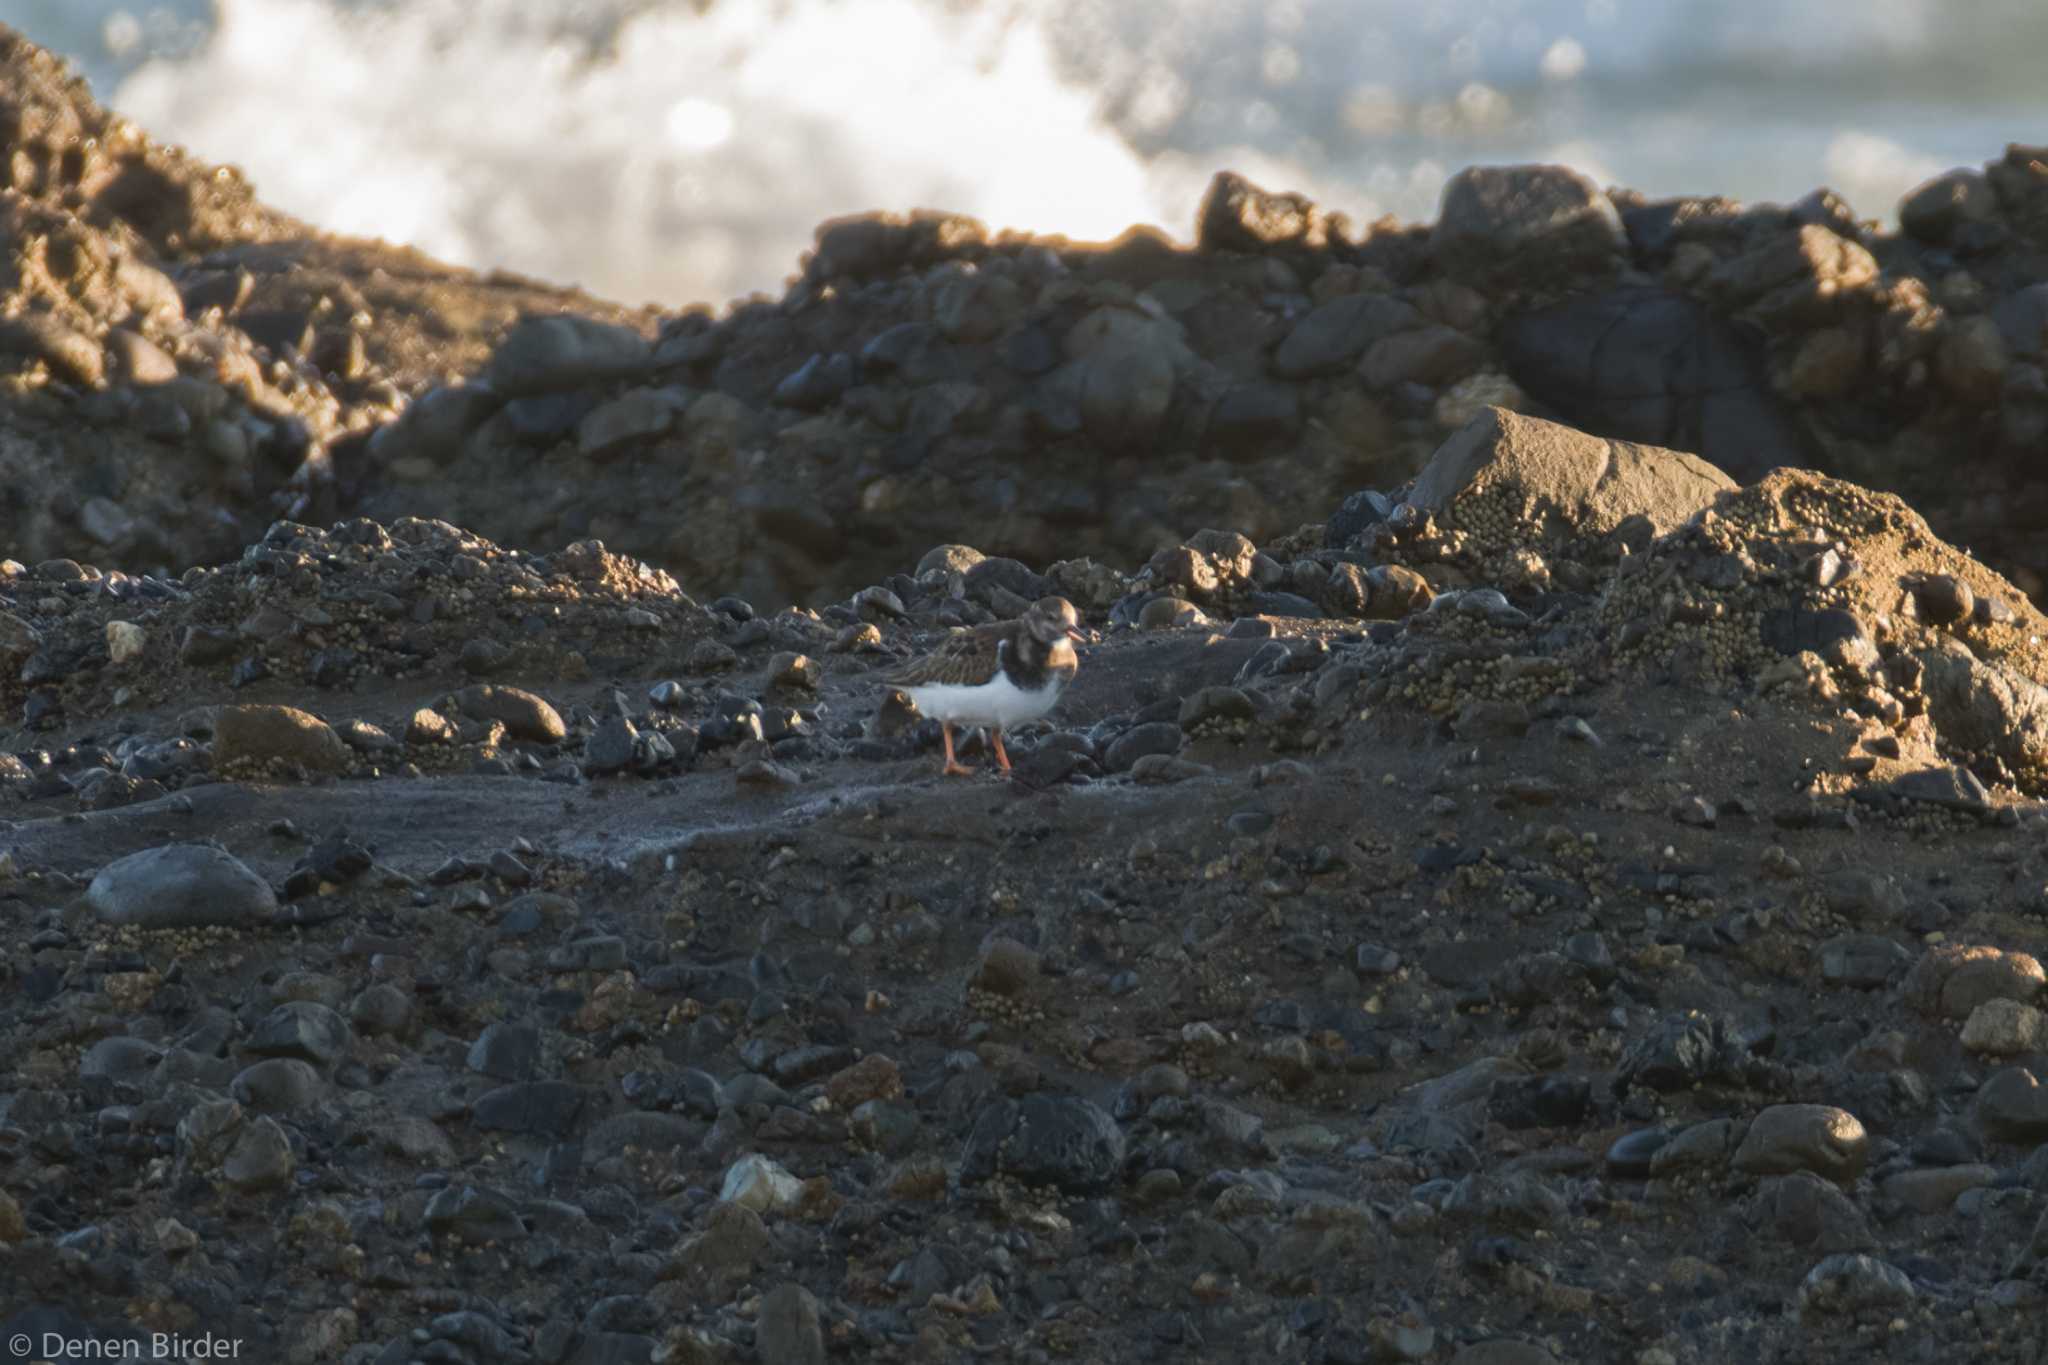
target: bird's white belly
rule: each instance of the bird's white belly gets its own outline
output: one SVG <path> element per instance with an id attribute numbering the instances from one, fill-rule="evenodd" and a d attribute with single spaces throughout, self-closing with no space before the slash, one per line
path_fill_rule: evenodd
<path id="1" fill-rule="evenodd" d="M 922 715 L 963 725 L 982 725 L 1010 728 L 1038 719 L 1052 710 L 1063 689 L 1063 681 L 1056 678 L 1040 691 L 1025 691 L 1015 686 L 1006 675 L 1000 673 L 992 681 L 979 685 L 935 684 L 901 689 L 914 701 Z"/>

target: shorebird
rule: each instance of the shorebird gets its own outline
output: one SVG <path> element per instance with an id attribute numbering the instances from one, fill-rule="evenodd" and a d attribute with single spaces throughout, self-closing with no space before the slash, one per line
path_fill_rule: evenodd
<path id="1" fill-rule="evenodd" d="M 1016 620 L 956 631 L 931 650 L 881 679 L 885 684 L 907 694 L 921 713 L 940 720 L 945 749 L 944 775 L 968 775 L 974 771 L 956 759 L 952 736 L 955 725 L 988 727 L 997 762 L 1004 771 L 1011 770 L 1001 732 L 1049 714 L 1079 668 L 1072 641 L 1082 639 L 1076 609 L 1063 597 L 1049 597 L 1038 600 Z"/>

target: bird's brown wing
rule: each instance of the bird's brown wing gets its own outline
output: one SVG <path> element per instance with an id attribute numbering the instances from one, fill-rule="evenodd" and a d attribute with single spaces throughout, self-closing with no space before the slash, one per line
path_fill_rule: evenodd
<path id="1" fill-rule="evenodd" d="M 1005 626 L 985 626 L 953 632 L 928 653 L 883 676 L 882 680 L 886 685 L 899 688 L 933 685 L 974 685 L 988 680 L 999 666 L 999 646 L 1009 633 Z"/>

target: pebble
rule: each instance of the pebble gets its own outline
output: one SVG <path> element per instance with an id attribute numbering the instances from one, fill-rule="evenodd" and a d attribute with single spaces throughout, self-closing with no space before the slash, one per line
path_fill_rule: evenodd
<path id="1" fill-rule="evenodd" d="M 237 1192 L 250 1193 L 277 1188 L 289 1182 L 296 1167 L 289 1139 L 284 1130 L 275 1120 L 266 1115 L 258 1117 L 246 1125 L 220 1165 L 220 1173 L 228 1185 Z"/>
<path id="2" fill-rule="evenodd" d="M 805 691 L 816 691 L 823 676 L 821 667 L 815 660 L 804 654 L 786 651 L 776 654 L 770 661 L 768 673 L 770 682 L 775 685 Z"/>
<path id="3" fill-rule="evenodd" d="M 294 764 L 312 772 L 343 773 L 355 766 L 355 756 L 346 743 L 325 721 L 303 710 L 284 705 L 241 705 L 221 707 L 214 721 L 214 758 L 217 765 L 245 764 L 260 766 L 276 763 Z"/>
<path id="4" fill-rule="evenodd" d="M 1989 1000 L 2003 999 L 2025 1004 L 2039 998 L 2048 986 L 2048 973 L 2032 954 L 1985 945 L 1943 945 L 1930 949 L 1914 964 L 1901 989 L 1906 1000 L 1922 1013 L 1962 1021 Z"/>
<path id="5" fill-rule="evenodd" d="M 248 1067 L 236 1074 L 228 1089 L 232 1098 L 256 1113 L 291 1114 L 309 1108 L 320 1096 L 322 1084 L 319 1074 L 309 1062 L 293 1057 L 272 1057 Z"/>
<path id="6" fill-rule="evenodd" d="M 1845 934 L 1829 940 L 1820 947 L 1821 978 L 1829 984 L 1862 988 L 1872 988 L 1886 985 L 1904 975 L 1913 962 L 1912 955 L 1894 940 L 1884 936 L 1868 934 Z"/>
<path id="7" fill-rule="evenodd" d="M 347 1054 L 350 1037 L 349 1026 L 334 1010 L 317 1002 L 299 1000 L 282 1004 L 258 1021 L 244 1046 L 247 1051 L 257 1056 L 295 1057 L 318 1066 L 330 1066 Z"/>
<path id="8" fill-rule="evenodd" d="M 1147 630 L 1161 630 L 1205 624 L 1209 619 L 1194 603 L 1173 596 L 1158 596 L 1145 603 L 1138 615 L 1138 627 Z"/>
<path id="9" fill-rule="evenodd" d="M 1170 757 L 1178 754 L 1185 740 L 1181 725 L 1171 721 L 1156 721 L 1132 727 L 1110 744 L 1104 753 L 1103 766 L 1108 773 L 1129 772 L 1140 759 L 1153 756 Z"/>
<path id="10" fill-rule="evenodd" d="M 959 1159 L 962 1183 L 978 1183 L 1000 1174 L 1028 1186 L 1052 1186 L 1071 1194 L 1086 1194 L 1106 1186 L 1121 1170 L 1126 1148 L 1125 1137 L 1113 1118 L 1091 1100 L 1031 1094 L 1020 1101 L 996 1100 L 984 1107 L 975 1120 Z"/>
<path id="11" fill-rule="evenodd" d="M 1761 1176 L 1806 1169 L 1831 1180 L 1853 1180 L 1869 1158 L 1869 1138 L 1862 1124 L 1852 1114 L 1832 1106 L 1809 1104 L 1788 1104 L 1766 1107 L 1751 1124 L 1732 1162 L 1737 1170 Z"/>
<path id="12" fill-rule="evenodd" d="M 2030 1069 L 2015 1066 L 2001 1069 L 1986 1079 L 1975 1098 L 1978 1120 L 1986 1136 L 1998 1141 L 2035 1145 L 2048 1140 L 2048 1088 L 2044 1088 Z"/>
<path id="13" fill-rule="evenodd" d="M 721 1200 L 757 1213 L 788 1213 L 797 1207 L 803 1197 L 803 1182 L 777 1163 L 765 1156 L 749 1155 L 734 1163 L 726 1172 L 719 1195 Z"/>
<path id="14" fill-rule="evenodd" d="M 1023 944 L 1004 936 L 993 936 L 983 944 L 978 963 L 970 980 L 972 988 L 1000 995 L 1016 995 L 1028 989 L 1039 977 L 1040 961 L 1038 953 Z"/>
<path id="15" fill-rule="evenodd" d="M 86 902 L 102 923 L 154 930 L 211 926 L 244 927 L 268 923 L 277 912 L 277 900 L 270 886 L 237 859 L 211 845 L 177 844 L 140 851 L 109 864 L 95 876 L 86 891 Z"/>
<path id="16" fill-rule="evenodd" d="M 493 354 L 486 375 L 491 391 L 509 398 L 577 389 L 592 382 L 634 376 L 646 371 L 652 363 L 652 349 L 646 340 L 630 329 L 570 313 L 528 317 L 515 324 Z"/>
<path id="17" fill-rule="evenodd" d="M 1321 305 L 1301 317 L 1284 339 L 1271 360 L 1273 374 L 1282 379 L 1299 380 L 1336 374 L 1356 362 L 1375 341 L 1417 325 L 1421 319 L 1412 306 L 1390 295 L 1352 294 Z"/>
<path id="18" fill-rule="evenodd" d="M 633 389 L 587 413 L 576 426 L 578 453 L 587 460 L 605 460 L 649 443 L 670 432 L 687 400 L 679 390 Z"/>
<path id="19" fill-rule="evenodd" d="M 114 666 L 124 666 L 142 657 L 147 647 L 147 633 L 144 628 L 132 622 L 120 621 L 109 621 L 105 629 L 105 635 L 110 661 Z"/>
<path id="20" fill-rule="evenodd" d="M 1254 702 L 1247 693 L 1237 687 L 1213 686 L 1202 689 L 1183 700 L 1179 709 L 1178 730 L 1191 731 L 1210 721 L 1250 720 L 1256 713 Z M 1148 750 L 1148 752 L 1165 752 L 1165 750 Z M 1112 757 L 1112 772 L 1116 770 Z M 1111 754 L 1116 752 L 1113 744 Z"/>
<path id="21" fill-rule="evenodd" d="M 783 1282 L 762 1297 L 755 1324 L 755 1350 L 760 1360 L 795 1365 L 823 1365 L 826 1358 L 824 1335 L 817 1301 L 806 1288 L 791 1282 Z"/>
<path id="22" fill-rule="evenodd" d="M 1824 1258 L 1807 1273 L 1799 1287 L 1795 1306 L 1802 1317 L 1830 1314 L 1854 1314 L 1868 1310 L 1890 1312 L 1918 1297 L 1910 1279 L 1895 1266 L 1866 1254 L 1842 1253 Z"/>
<path id="23" fill-rule="evenodd" d="M 472 1072 L 501 1081 L 520 1082 L 534 1079 L 538 1072 L 541 1054 L 541 1038 L 538 1030 L 531 1024 L 501 1021 L 486 1025 L 468 1051 L 465 1063 Z"/>
<path id="24" fill-rule="evenodd" d="M 1937 1215 L 1948 1211 L 1963 1192 L 1996 1184 L 1999 1177 L 1998 1169 L 1981 1163 L 1970 1163 L 1946 1167 L 1914 1169 L 1897 1173 L 1884 1179 L 1880 1187 L 1884 1196 L 1924 1215 Z"/>
<path id="25" fill-rule="evenodd" d="M 2039 1008 L 2008 999 L 1992 999 L 1979 1004 L 1970 1014 L 1962 1029 L 1961 1042 L 1966 1050 L 1990 1056 L 2011 1056 L 2048 1048 L 2048 1020 Z"/>
<path id="26" fill-rule="evenodd" d="M 543 745 L 554 745 L 566 738 L 567 728 L 558 712 L 537 694 L 515 687 L 481 684 L 465 687 L 454 694 L 454 700 L 463 713 L 475 719 L 502 723 L 513 738 Z"/>

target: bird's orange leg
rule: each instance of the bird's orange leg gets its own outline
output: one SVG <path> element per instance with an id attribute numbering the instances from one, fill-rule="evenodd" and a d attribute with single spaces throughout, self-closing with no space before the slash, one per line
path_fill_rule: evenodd
<path id="1" fill-rule="evenodd" d="M 945 764 L 942 775 L 972 775 L 974 770 L 958 762 L 954 752 L 952 726 L 950 722 L 942 722 L 942 731 L 945 753 Z"/>
<path id="2" fill-rule="evenodd" d="M 992 727 L 990 732 L 993 742 L 994 752 L 999 765 L 1003 771 L 1007 772 L 1011 771 L 1011 765 L 1003 745 L 1002 734 L 1000 727 Z"/>

